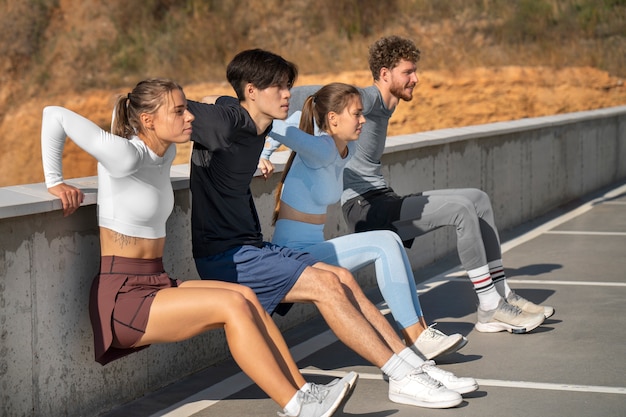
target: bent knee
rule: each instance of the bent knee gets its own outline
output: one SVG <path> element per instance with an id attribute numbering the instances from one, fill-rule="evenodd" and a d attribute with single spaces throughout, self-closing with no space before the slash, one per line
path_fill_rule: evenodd
<path id="1" fill-rule="evenodd" d="M 344 280 L 349 279 L 349 275 L 350 275 L 349 271 L 344 268 L 340 267 L 335 267 L 332 271 L 328 271 L 324 270 L 322 272 L 321 279 L 323 279 L 325 283 L 325 287 L 332 288 L 341 287 Z"/>
<path id="2" fill-rule="evenodd" d="M 330 286 L 339 286 L 343 287 L 346 286 L 352 288 L 359 285 L 358 284 L 353 274 L 348 269 L 341 267 L 333 266 L 331 272 L 333 276 L 329 276 L 328 279 L 330 280 L 328 284 Z"/>
<path id="3" fill-rule="evenodd" d="M 477 190 L 478 194 L 477 195 L 476 205 L 478 213 L 479 212 L 490 212 L 492 211 L 492 207 L 489 195 L 485 192 L 481 190 Z"/>
<path id="4" fill-rule="evenodd" d="M 227 309 L 232 312 L 243 313 L 252 313 L 252 308 L 250 304 L 250 299 L 244 294 L 242 289 L 242 292 L 236 291 L 228 291 L 227 293 L 223 294 L 221 300 L 223 304 L 222 307 Z M 255 301 L 257 296 L 254 296 Z"/>
<path id="5" fill-rule="evenodd" d="M 398 244 L 402 245 L 402 241 L 397 233 L 389 230 L 375 230 L 377 231 L 372 231 L 373 235 L 371 237 L 375 243 L 379 246 L 384 247 L 392 246 L 394 244 Z"/>
<path id="6" fill-rule="evenodd" d="M 241 288 L 238 289 L 238 291 L 245 299 L 250 301 L 254 303 L 258 303 L 258 298 L 255 292 L 249 287 L 242 285 L 241 284 Z"/>
<path id="7" fill-rule="evenodd" d="M 475 203 L 466 196 L 460 196 L 460 198 L 455 199 L 453 203 L 456 208 L 455 210 L 457 214 L 461 214 L 465 218 L 477 218 L 477 213 Z"/>
<path id="8" fill-rule="evenodd" d="M 353 298 L 355 293 L 359 293 L 362 291 L 359 284 L 353 274 L 348 270 L 344 268 L 339 268 L 334 275 L 329 277 L 324 289 L 324 298 L 335 301 L 332 302 L 340 302 L 346 298 L 351 299 Z"/>
<path id="9" fill-rule="evenodd" d="M 303 274 L 298 281 L 299 286 L 305 290 L 308 294 L 319 296 L 313 298 L 324 298 L 335 293 L 344 291 L 344 286 L 342 283 L 342 279 L 348 279 L 349 270 L 339 267 L 333 267 L 329 270 L 318 267 L 311 267 L 306 270 L 306 274 Z"/>
<path id="10" fill-rule="evenodd" d="M 484 191 L 480 189 L 476 188 L 466 188 L 468 189 L 463 189 L 461 194 L 470 201 L 477 206 L 480 206 L 485 204 L 490 205 L 490 199 L 488 194 Z"/>

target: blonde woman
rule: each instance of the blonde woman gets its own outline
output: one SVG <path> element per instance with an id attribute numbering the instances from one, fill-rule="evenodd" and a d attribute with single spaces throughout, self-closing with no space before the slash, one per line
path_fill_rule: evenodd
<path id="1" fill-rule="evenodd" d="M 42 152 L 46 185 L 50 192 L 61 199 L 65 216 L 73 213 L 83 200 L 83 192 L 63 181 L 61 158 L 65 140 L 68 136 L 79 146 L 98 160 L 98 220 L 100 228 L 101 260 L 100 271 L 93 281 L 90 299 L 90 313 L 94 335 L 96 360 L 103 365 L 155 343 L 182 341 L 212 329 L 223 328 L 233 357 L 239 365 L 282 409 L 284 416 L 331 416 L 337 408 L 349 389 L 345 380 L 337 380 L 327 386 L 319 386 L 307 383 L 299 372 L 277 327 L 260 305 L 254 293 L 243 286 L 217 281 L 188 280 L 184 282 L 170 277 L 164 270 L 162 260 L 165 243 L 166 221 L 173 209 L 174 197 L 169 175 L 177 144 L 190 141 L 194 116 L 187 110 L 187 102 L 181 86 L 169 80 L 152 79 L 140 82 L 127 96 L 119 98 L 116 105 L 112 133 L 106 132 L 87 119 L 62 107 L 46 107 L 43 112 L 42 131 Z"/>

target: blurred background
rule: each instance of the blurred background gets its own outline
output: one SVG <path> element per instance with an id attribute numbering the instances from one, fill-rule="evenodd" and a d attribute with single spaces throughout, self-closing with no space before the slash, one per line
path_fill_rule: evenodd
<path id="1" fill-rule="evenodd" d="M 267 0 L 233 1 L 211 0 L 146 0 L 139 2 L 124 0 L 0 0 L 0 67 L 0 186 L 43 181 L 39 142 L 42 107 L 51 104 L 67 106 L 108 129 L 113 100 L 119 94 L 126 94 L 138 80 L 153 77 L 170 77 L 182 84 L 189 99 L 198 99 L 207 94 L 232 94 L 225 80 L 225 65 L 240 50 L 256 47 L 271 50 L 298 64 L 301 74 L 297 84 L 343 81 L 359 85 L 371 85 L 371 75 L 367 70 L 367 47 L 380 36 L 395 34 L 413 39 L 422 52 L 419 71 L 421 82 L 411 103 L 402 103 L 392 119 L 390 135 L 622 105 L 626 104 L 626 0 Z M 95 162 L 69 142 L 64 156 L 66 178 L 95 175 Z M 179 147 L 178 164 L 188 161 L 188 145 Z"/>

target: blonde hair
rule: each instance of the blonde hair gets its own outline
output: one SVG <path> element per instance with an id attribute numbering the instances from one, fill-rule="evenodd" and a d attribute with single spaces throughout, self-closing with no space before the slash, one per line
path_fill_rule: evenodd
<path id="1" fill-rule="evenodd" d="M 111 132 L 118 136 L 129 138 L 143 132 L 143 126 L 140 119 L 141 113 L 154 114 L 165 102 L 168 94 L 177 89 L 183 91 L 182 87 L 174 81 L 167 79 L 148 79 L 138 83 L 131 92 L 124 96 L 120 96 L 117 100 L 114 108 Z"/>

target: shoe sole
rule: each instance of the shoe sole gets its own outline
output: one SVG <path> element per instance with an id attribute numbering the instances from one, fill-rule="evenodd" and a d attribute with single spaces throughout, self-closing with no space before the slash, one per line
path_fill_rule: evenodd
<path id="1" fill-rule="evenodd" d="M 474 327 L 477 331 L 485 333 L 494 333 L 498 332 L 507 331 L 513 334 L 520 334 L 527 333 L 533 330 L 541 325 L 545 321 L 545 316 L 541 319 L 534 323 L 531 323 L 526 326 L 515 326 L 502 322 L 493 322 L 485 323 L 477 322 Z"/>
<path id="2" fill-rule="evenodd" d="M 460 398 L 452 400 L 436 402 L 430 402 L 422 401 L 399 394 L 395 394 L 389 393 L 389 400 L 396 403 L 416 406 L 426 408 L 433 408 L 437 409 L 450 408 L 454 407 L 460 404 L 464 399 Z"/>
<path id="3" fill-rule="evenodd" d="M 350 388 L 349 384 L 346 383 L 344 389 L 342 393 L 342 395 L 338 396 L 336 400 L 326 412 L 319 416 L 322 417 L 329 417 L 333 415 L 339 408 L 342 403 L 344 403 L 344 399 L 345 399 Z"/>
<path id="4" fill-rule="evenodd" d="M 347 392 L 335 410 L 339 410 L 343 408 L 352 395 L 357 384 L 359 378 L 359 374 L 358 373 L 354 373 L 355 376 L 348 382 L 347 383 L 348 387 L 348 391 Z"/>
<path id="5" fill-rule="evenodd" d="M 439 350 L 426 354 L 423 352 L 419 352 L 428 360 L 430 360 L 440 356 L 446 355 L 457 351 L 467 344 L 467 338 L 461 337 L 457 342 L 449 346 L 440 348 Z"/>
<path id="6" fill-rule="evenodd" d="M 452 388 L 448 387 L 447 388 L 456 392 L 462 395 L 465 394 L 476 391 L 479 387 L 477 383 L 474 383 L 474 384 L 463 387 Z"/>
<path id="7" fill-rule="evenodd" d="M 466 337 L 462 337 L 457 344 L 453 345 L 446 350 L 434 356 L 428 357 L 426 358 L 429 360 L 434 359 L 438 357 L 447 355 L 458 351 L 467 345 L 468 341 Z"/>
<path id="8" fill-rule="evenodd" d="M 553 316 L 555 314 L 556 310 L 553 308 L 552 307 L 551 313 L 550 313 L 547 315 L 544 314 L 546 319 Z"/>

